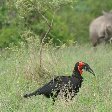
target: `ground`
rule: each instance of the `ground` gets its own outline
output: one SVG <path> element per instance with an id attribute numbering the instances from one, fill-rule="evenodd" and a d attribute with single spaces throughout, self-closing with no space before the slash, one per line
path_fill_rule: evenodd
<path id="1" fill-rule="evenodd" d="M 38 66 L 39 68 L 39 58 L 38 49 L 37 51 L 33 49 L 27 50 L 23 47 L 21 49 L 16 47 L 13 47 L 0 52 L 0 108 L 1 112 L 111 112 L 112 108 L 112 53 L 112 47 L 107 45 L 108 46 L 100 46 L 95 50 L 89 45 L 75 45 L 77 46 L 64 47 L 60 49 L 50 48 L 44 48 L 43 56 L 42 61 L 42 70 L 44 71 L 39 71 Z M 94 71 L 96 75 L 94 78 L 94 76 L 87 72 L 83 72 L 84 81 L 81 88 L 79 93 L 78 94 L 73 100 L 73 101 L 66 102 L 62 99 L 59 98 L 53 106 L 52 104 L 52 100 L 46 98 L 42 96 L 38 96 L 26 99 L 23 98 L 23 95 L 28 92 L 30 92 L 36 89 L 42 85 L 47 82 L 53 77 L 57 75 L 71 75 L 74 66 L 77 61 L 83 61 L 88 63 Z"/>

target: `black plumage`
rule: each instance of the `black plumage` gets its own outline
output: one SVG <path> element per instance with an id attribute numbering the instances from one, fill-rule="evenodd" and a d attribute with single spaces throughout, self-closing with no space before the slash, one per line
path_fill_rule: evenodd
<path id="1" fill-rule="evenodd" d="M 48 98 L 52 97 L 53 99 L 54 102 L 55 100 L 55 98 L 61 93 L 63 94 L 65 98 L 68 98 L 69 95 L 71 100 L 79 91 L 79 87 L 80 89 L 83 81 L 82 72 L 83 72 L 82 69 L 84 69 L 89 72 L 93 74 L 94 75 L 95 75 L 93 71 L 87 63 L 83 62 L 79 61 L 81 62 L 77 62 L 75 65 L 73 72 L 71 76 L 58 76 L 53 79 L 48 83 L 46 84 L 42 87 L 31 93 L 27 94 L 24 95 L 25 98 L 30 97 L 34 95 L 36 96 L 37 95 L 43 95 L 47 97 Z"/>

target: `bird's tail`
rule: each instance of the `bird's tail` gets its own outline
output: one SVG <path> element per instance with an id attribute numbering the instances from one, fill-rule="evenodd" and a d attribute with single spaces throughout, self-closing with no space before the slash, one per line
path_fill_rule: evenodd
<path id="1" fill-rule="evenodd" d="M 38 95 L 39 95 L 39 94 L 38 90 L 37 90 L 33 92 L 28 94 L 26 94 L 22 97 L 26 98 L 30 97 L 36 95 L 34 96 Z"/>

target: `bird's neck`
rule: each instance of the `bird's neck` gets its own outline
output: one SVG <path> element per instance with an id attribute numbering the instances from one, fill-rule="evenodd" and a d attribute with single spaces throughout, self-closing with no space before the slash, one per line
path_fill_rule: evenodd
<path id="1" fill-rule="evenodd" d="M 83 78 L 80 73 L 81 72 L 77 71 L 74 70 L 72 74 L 72 76 L 78 78 L 79 79 L 83 79 Z"/>

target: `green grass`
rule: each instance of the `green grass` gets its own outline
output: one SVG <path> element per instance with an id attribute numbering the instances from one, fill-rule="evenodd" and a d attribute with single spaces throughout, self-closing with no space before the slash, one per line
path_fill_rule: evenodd
<path id="1" fill-rule="evenodd" d="M 89 45 L 77 46 L 66 47 L 62 47 L 61 49 L 48 48 L 50 49 L 44 48 L 42 64 L 42 72 L 39 68 L 39 55 L 38 51 L 33 48 L 28 49 L 27 51 L 23 46 L 21 49 L 15 48 L 7 49 L 3 51 L 0 52 L 0 112 L 111 112 L 112 108 L 112 47 L 110 46 L 99 46 L 96 51 Z M 96 77 L 87 72 L 83 72 L 84 81 L 81 89 L 77 96 L 75 97 L 73 101 L 65 102 L 64 100 L 58 99 L 54 105 L 52 105 L 52 100 L 48 99 L 43 96 L 38 96 L 26 99 L 23 98 L 23 94 L 30 92 L 36 89 L 42 85 L 47 82 L 53 77 L 57 75 L 71 75 L 73 68 L 75 63 L 81 60 L 88 63 L 93 69 L 96 74 Z"/>

